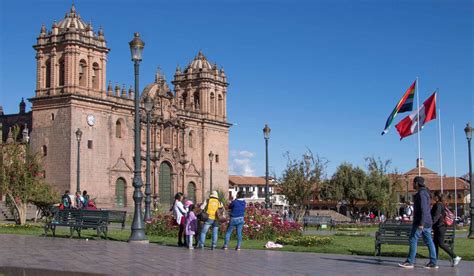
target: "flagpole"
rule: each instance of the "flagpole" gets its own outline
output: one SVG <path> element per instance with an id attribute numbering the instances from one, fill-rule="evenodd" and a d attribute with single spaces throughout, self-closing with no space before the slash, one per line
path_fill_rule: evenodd
<path id="1" fill-rule="evenodd" d="M 418 169 L 418 176 L 421 176 L 421 150 L 420 131 L 420 123 L 419 114 L 418 112 L 417 119 L 417 130 L 418 148 L 418 165 L 417 163 Z M 417 109 L 419 113 L 419 80 L 417 76 L 416 81 L 416 86 L 417 104 Z"/>
<path id="2" fill-rule="evenodd" d="M 441 192 L 442 194 L 444 189 L 443 176 L 443 165 L 442 148 L 442 144 L 441 125 L 441 120 L 440 109 L 438 109 L 438 127 L 439 145 L 439 149 L 440 167 L 440 176 Z"/>
<path id="3" fill-rule="evenodd" d="M 454 197 L 455 201 L 455 215 L 456 219 L 458 217 L 457 208 L 457 170 L 456 155 L 455 136 L 455 128 L 453 123 L 453 146 L 454 164 L 454 189 L 455 193 Z"/>

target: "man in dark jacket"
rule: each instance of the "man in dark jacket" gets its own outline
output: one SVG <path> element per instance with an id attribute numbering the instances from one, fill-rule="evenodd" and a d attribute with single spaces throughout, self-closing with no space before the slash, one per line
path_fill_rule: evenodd
<path id="1" fill-rule="evenodd" d="M 414 268 L 418 239 L 423 236 L 424 243 L 428 246 L 430 259 L 429 263 L 425 265 L 425 268 L 438 268 L 437 263 L 436 250 L 432 238 L 432 230 L 431 203 L 431 198 L 429 192 L 425 186 L 424 178 L 420 176 L 414 177 L 413 186 L 417 191 L 414 201 L 414 216 L 412 228 L 409 240 L 410 246 L 408 257 L 405 262 L 398 265 L 405 268 Z"/>

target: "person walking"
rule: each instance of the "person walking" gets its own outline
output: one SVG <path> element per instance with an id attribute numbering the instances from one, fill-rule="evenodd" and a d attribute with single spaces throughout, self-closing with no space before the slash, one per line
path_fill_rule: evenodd
<path id="1" fill-rule="evenodd" d="M 172 208 L 173 210 L 173 215 L 177 224 L 179 228 L 178 237 L 178 246 L 184 246 L 183 239 L 185 224 L 185 216 L 187 212 L 186 211 L 182 202 L 182 201 L 184 197 L 183 193 L 180 192 L 175 195 L 175 200 Z"/>
<path id="2" fill-rule="evenodd" d="M 197 218 L 194 212 L 195 207 L 190 200 L 185 203 L 185 207 L 188 209 L 188 213 L 187 213 L 185 226 L 186 242 L 187 244 L 189 249 L 194 249 L 193 244 L 193 238 L 196 233 L 197 229 Z"/>
<path id="3" fill-rule="evenodd" d="M 208 219 L 202 225 L 198 247 L 202 249 L 204 248 L 206 237 L 207 232 L 212 225 L 212 237 L 211 250 L 215 249 L 217 245 L 218 233 L 218 228 L 219 224 L 217 218 L 217 212 L 219 208 L 223 208 L 223 204 L 219 200 L 217 191 L 212 191 L 208 200 L 204 202 L 201 206 L 202 212 L 206 212 L 208 215 Z"/>
<path id="4" fill-rule="evenodd" d="M 458 265 L 461 260 L 461 257 L 457 256 L 451 249 L 450 247 L 446 245 L 444 241 L 447 228 L 447 226 L 444 222 L 443 218 L 445 214 L 445 198 L 444 194 L 443 194 L 438 191 L 436 191 L 434 195 L 436 202 L 433 206 L 431 210 L 431 214 L 433 221 L 434 243 L 437 257 L 439 258 L 439 246 L 451 257 L 452 261 L 452 266 Z"/>
<path id="5" fill-rule="evenodd" d="M 229 209 L 231 210 L 230 215 L 230 221 L 226 232 L 224 245 L 223 248 L 224 250 L 228 249 L 229 240 L 234 228 L 236 228 L 237 236 L 237 241 L 236 250 L 240 250 L 242 239 L 242 230 L 244 223 L 244 219 L 245 209 L 246 203 L 244 199 L 244 194 L 242 190 L 237 193 L 237 198 L 230 203 Z"/>
<path id="6" fill-rule="evenodd" d="M 430 260 L 428 264 L 425 265 L 425 268 L 438 268 L 437 264 L 436 251 L 431 234 L 432 220 L 430 212 L 430 204 L 431 200 L 429 192 L 425 185 L 424 178 L 420 176 L 416 176 L 413 181 L 413 188 L 417 190 L 414 201 L 414 215 L 411 233 L 409 240 L 409 253 L 405 262 L 399 264 L 400 267 L 407 268 L 414 268 L 415 260 L 416 256 L 418 239 L 423 236 L 423 239 L 429 250 L 429 256 Z"/>

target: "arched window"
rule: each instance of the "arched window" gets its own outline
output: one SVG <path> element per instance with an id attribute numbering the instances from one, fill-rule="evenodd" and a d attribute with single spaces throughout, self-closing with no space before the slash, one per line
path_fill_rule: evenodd
<path id="1" fill-rule="evenodd" d="M 64 86 L 65 84 L 65 63 L 64 59 L 61 59 L 59 62 L 59 86 Z"/>
<path id="2" fill-rule="evenodd" d="M 50 88 L 51 86 L 51 61 L 49 59 L 46 61 L 45 72 L 45 86 L 46 88 Z"/>
<path id="3" fill-rule="evenodd" d="M 215 98 L 214 93 L 211 93 L 210 96 L 210 113 L 213 114 L 215 113 Z"/>
<path id="4" fill-rule="evenodd" d="M 187 94 L 186 92 L 182 94 L 183 109 L 184 108 L 186 108 L 187 100 Z"/>
<path id="5" fill-rule="evenodd" d="M 193 140 L 194 132 L 192 131 L 190 131 L 188 137 L 188 144 L 189 148 L 193 148 Z"/>
<path id="6" fill-rule="evenodd" d="M 197 111 L 201 110 L 200 109 L 200 102 L 199 93 L 197 92 L 195 92 L 193 96 L 194 100 L 194 109 Z"/>
<path id="7" fill-rule="evenodd" d="M 47 147 L 48 146 L 44 145 L 42 147 L 42 154 L 43 156 L 47 156 Z"/>
<path id="8" fill-rule="evenodd" d="M 126 183 L 125 179 L 121 178 L 118 178 L 116 181 L 115 194 L 115 203 L 116 207 L 122 208 L 126 206 Z"/>
<path id="9" fill-rule="evenodd" d="M 163 162 L 160 164 L 159 179 L 159 195 L 160 203 L 162 204 L 171 205 L 173 200 L 172 195 L 173 192 L 172 187 L 172 175 L 171 177 L 172 170 L 171 165 L 167 162 Z"/>
<path id="10" fill-rule="evenodd" d="M 166 126 L 164 130 L 163 143 L 166 144 L 171 144 L 172 131 L 172 127 L 170 126 Z"/>
<path id="11" fill-rule="evenodd" d="M 87 65 L 86 61 L 82 59 L 81 61 L 80 59 L 79 70 L 79 85 L 85 87 L 87 84 L 87 79 L 86 75 Z"/>
<path id="12" fill-rule="evenodd" d="M 93 63 L 92 70 L 92 87 L 95 89 L 99 89 L 99 67 L 98 63 Z"/>
<path id="13" fill-rule="evenodd" d="M 218 115 L 222 116 L 223 114 L 223 99 L 222 95 L 219 94 L 218 97 Z"/>
<path id="14" fill-rule="evenodd" d="M 122 125 L 120 121 L 121 120 L 117 120 L 116 122 L 116 126 L 115 133 L 116 138 L 122 138 Z"/>

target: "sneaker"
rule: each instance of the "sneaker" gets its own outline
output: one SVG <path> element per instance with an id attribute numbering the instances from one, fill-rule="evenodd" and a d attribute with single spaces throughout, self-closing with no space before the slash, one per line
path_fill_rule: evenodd
<path id="1" fill-rule="evenodd" d="M 439 268 L 437 265 L 430 262 L 431 263 L 428 263 L 427 265 L 423 266 L 428 269 L 435 269 Z"/>
<path id="2" fill-rule="evenodd" d="M 189 250 L 193 250 L 195 248 L 191 246 L 192 247 L 188 247 Z"/>
<path id="3" fill-rule="evenodd" d="M 412 264 L 407 261 L 406 261 L 403 263 L 397 264 L 401 267 L 406 268 L 414 268 L 414 264 Z"/>
<path id="4" fill-rule="evenodd" d="M 236 249 L 234 250 L 240 251 L 240 246 L 236 247 Z"/>
<path id="5" fill-rule="evenodd" d="M 222 248 L 223 250 L 227 250 L 228 248 L 228 247 L 224 245 Z"/>
<path id="6" fill-rule="evenodd" d="M 458 265 L 462 258 L 458 256 L 456 257 L 452 260 L 452 265 L 453 267 Z"/>
<path id="7" fill-rule="evenodd" d="M 210 250 L 214 250 L 216 247 L 217 246 L 211 246 Z"/>

